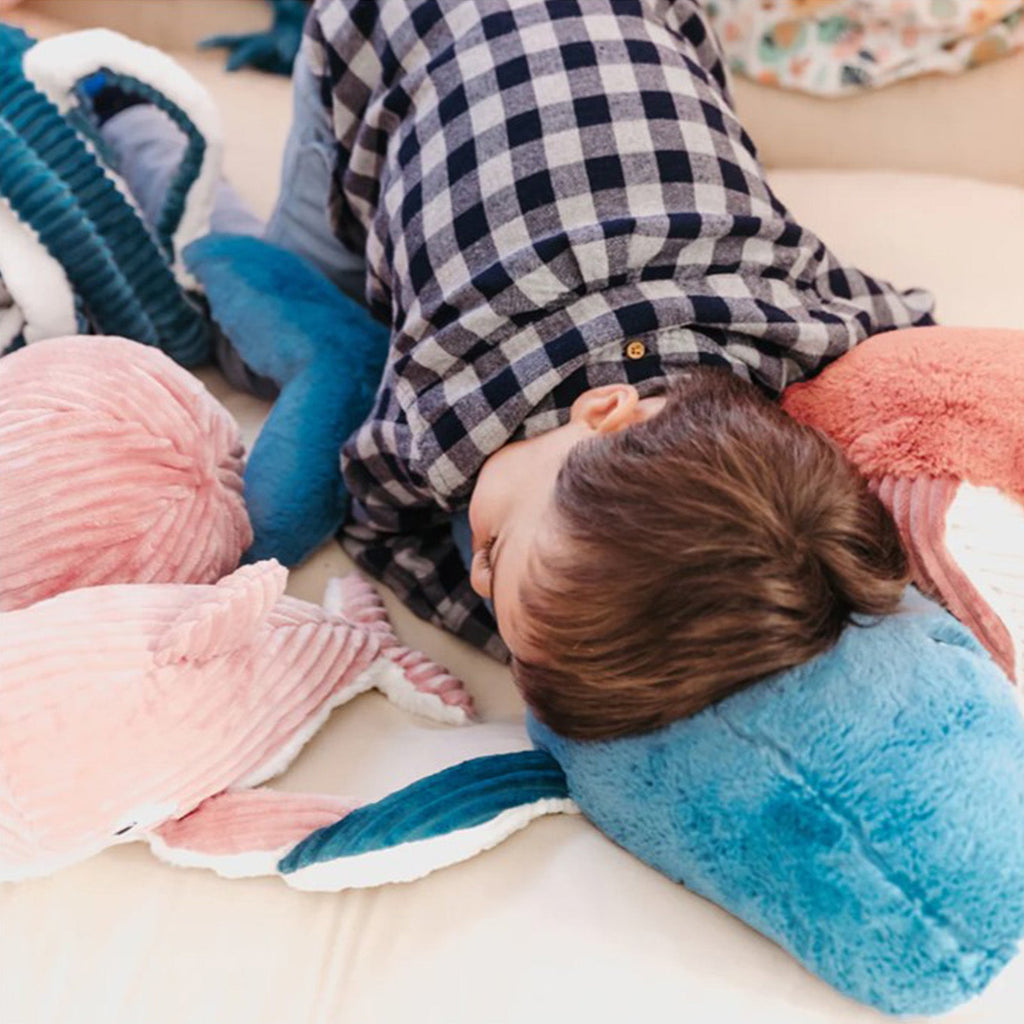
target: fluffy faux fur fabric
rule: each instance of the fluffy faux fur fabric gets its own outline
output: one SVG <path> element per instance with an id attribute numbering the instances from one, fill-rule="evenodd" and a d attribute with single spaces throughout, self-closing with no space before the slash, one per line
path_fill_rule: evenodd
<path id="1" fill-rule="evenodd" d="M 1024 623 L 994 610 L 995 594 L 1024 595 L 1024 580 L 1010 558 L 1002 574 L 989 572 L 984 584 L 952 555 L 947 540 L 947 523 L 951 506 L 963 488 L 992 488 L 1012 501 L 1024 520 L 1024 331 L 929 327 L 874 335 L 809 382 L 794 385 L 785 393 L 783 405 L 791 415 L 824 431 L 840 444 L 893 513 L 919 587 L 936 597 L 973 630 L 1007 674 L 1015 677 L 1024 638 Z M 980 520 L 973 526 L 978 535 L 992 531 L 990 524 Z"/>
<path id="2" fill-rule="evenodd" d="M 812 662 L 765 680 L 693 717 L 651 734 L 605 742 L 573 742 L 532 721 L 533 741 L 553 755 L 566 771 L 570 795 L 590 819 L 616 842 L 670 877 L 726 908 L 771 938 L 844 993 L 893 1013 L 939 1013 L 979 992 L 1014 955 L 1024 929 L 1024 725 L 1011 688 L 962 625 L 935 609 L 896 615 L 866 627 L 849 627 L 835 648 Z"/>
<path id="3" fill-rule="evenodd" d="M 817 426 L 835 439 L 866 476 L 950 477 L 982 486 L 991 485 L 1024 499 L 1024 330 L 925 327 L 877 334 L 843 356 L 814 380 L 789 387 L 782 404 L 793 417 Z"/>

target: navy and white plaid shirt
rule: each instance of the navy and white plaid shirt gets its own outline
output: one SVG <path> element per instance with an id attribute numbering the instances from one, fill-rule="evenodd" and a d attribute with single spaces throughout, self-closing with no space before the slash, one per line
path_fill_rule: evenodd
<path id="1" fill-rule="evenodd" d="M 394 589 L 415 612 L 499 656 L 505 653 L 488 610 L 473 592 L 451 536 L 451 513 L 465 507 L 483 460 L 509 441 L 529 437 L 566 423 L 572 401 L 587 388 L 628 381 L 645 396 L 694 363 L 723 365 L 776 396 L 789 382 L 806 378 L 872 333 L 931 322 L 928 294 L 899 291 L 841 263 L 815 235 L 798 225 L 769 189 L 752 143 L 733 112 L 718 47 L 695 0 L 318 0 L 308 22 L 303 54 L 319 83 L 337 141 L 331 213 L 336 234 L 349 248 L 366 253 L 370 307 L 392 326 L 392 348 L 374 411 L 342 453 L 354 511 L 340 538 L 361 565 Z"/>

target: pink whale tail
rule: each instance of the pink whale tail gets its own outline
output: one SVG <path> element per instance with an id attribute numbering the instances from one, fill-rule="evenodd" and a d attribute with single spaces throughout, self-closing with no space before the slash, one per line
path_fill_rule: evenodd
<path id="1" fill-rule="evenodd" d="M 870 481 L 872 487 L 893 516 L 908 556 L 915 581 L 924 592 L 941 599 L 958 619 L 970 628 L 1011 680 L 1016 678 L 1015 654 L 1013 640 L 1008 629 L 968 576 L 951 556 L 946 543 L 946 518 L 960 484 L 956 479 L 925 476 L 909 478 L 890 474 Z"/>
<path id="2" fill-rule="evenodd" d="M 395 634 L 382 599 L 373 586 L 360 573 L 352 573 L 344 577 L 331 579 L 326 588 L 323 604 L 327 611 L 340 617 L 353 626 L 378 634 L 382 642 L 382 660 L 400 671 L 378 670 L 373 683 L 395 704 L 413 712 L 450 723 L 461 723 L 474 717 L 473 701 L 462 682 L 427 656 L 402 644 Z"/>
<path id="3" fill-rule="evenodd" d="M 316 830 L 335 823 L 357 806 L 359 802 L 342 797 L 286 792 L 262 788 L 251 790 L 226 791 L 211 797 L 185 817 L 167 822 L 145 836 L 156 856 L 178 866 L 210 868 L 224 877 L 250 877 L 276 874 L 278 860 L 293 846 Z"/>

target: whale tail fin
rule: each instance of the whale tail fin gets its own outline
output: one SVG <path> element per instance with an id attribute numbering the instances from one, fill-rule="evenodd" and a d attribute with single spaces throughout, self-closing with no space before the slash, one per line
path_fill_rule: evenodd
<path id="1" fill-rule="evenodd" d="M 332 578 L 327 584 L 323 601 L 325 610 L 341 618 L 354 627 L 378 634 L 382 641 L 382 657 L 370 669 L 372 684 L 400 708 L 449 724 L 462 724 L 475 717 L 472 699 L 460 680 L 426 655 L 401 643 L 394 631 L 382 598 L 376 589 L 360 573 L 352 573 L 344 577 Z"/>
<path id="2" fill-rule="evenodd" d="M 199 596 L 189 604 L 156 640 L 152 652 L 157 667 L 184 661 L 200 662 L 229 653 L 251 642 L 254 633 L 267 618 L 284 591 L 287 583 L 287 571 L 275 561 L 270 560 L 243 567 L 213 585 L 195 588 Z"/>
<path id="3" fill-rule="evenodd" d="M 466 860 L 502 842 L 538 817 L 555 813 L 577 813 L 577 808 L 569 796 L 565 776 L 555 759 L 544 751 L 530 750 L 475 758 L 422 779 L 372 804 L 362 806 L 304 838 L 277 865 L 287 884 L 308 891 L 331 891 L 415 880 L 441 868 Z"/>
<path id="4" fill-rule="evenodd" d="M 144 835 L 156 857 L 179 866 L 208 868 L 225 877 L 251 877 L 276 874 L 279 859 L 298 842 L 316 830 L 339 821 L 357 805 L 355 801 L 340 797 L 285 792 L 259 788 L 223 792 L 208 799 L 183 818 L 167 822 Z"/>
<path id="5" fill-rule="evenodd" d="M 284 792 L 264 788 L 223 792 L 211 798 L 180 820 L 168 822 L 144 834 L 155 855 L 178 866 L 208 868 L 225 877 L 249 877 L 279 874 L 291 887 L 308 891 L 338 891 L 414 880 L 489 850 L 542 815 L 577 812 L 560 766 L 549 754 L 535 749 L 512 753 L 477 757 L 421 779 L 375 803 L 362 806 L 343 797 Z"/>

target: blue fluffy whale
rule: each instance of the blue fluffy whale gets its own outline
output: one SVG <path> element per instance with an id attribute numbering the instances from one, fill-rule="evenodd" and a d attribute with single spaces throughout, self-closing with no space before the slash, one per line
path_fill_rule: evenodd
<path id="1" fill-rule="evenodd" d="M 467 761 L 356 811 L 299 844 L 278 866 L 293 885 L 317 890 L 395 880 L 395 850 L 405 846 L 422 873 L 490 846 L 538 815 L 564 809 L 567 797 L 610 838 L 658 870 L 725 908 L 767 936 L 843 993 L 891 1013 L 939 1014 L 978 993 L 1016 953 L 1024 930 L 1024 723 L 1012 687 L 967 630 L 939 608 L 920 602 L 897 617 L 849 628 L 835 647 L 812 662 L 752 686 L 693 717 L 647 735 L 601 742 L 569 741 L 533 719 L 529 728 L 537 750 Z"/>

